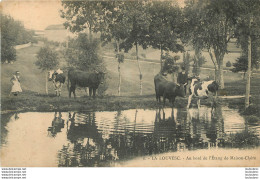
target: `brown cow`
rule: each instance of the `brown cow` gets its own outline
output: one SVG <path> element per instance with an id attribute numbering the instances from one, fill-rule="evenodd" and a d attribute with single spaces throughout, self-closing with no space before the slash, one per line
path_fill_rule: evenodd
<path id="1" fill-rule="evenodd" d="M 187 84 L 182 84 L 180 85 L 173 82 L 171 82 L 165 79 L 161 74 L 157 74 L 154 78 L 155 89 L 156 95 L 156 99 L 159 103 L 160 101 L 160 97 L 163 96 L 163 101 L 165 106 L 165 102 L 167 98 L 174 106 L 175 97 L 176 98 L 177 96 L 184 97 L 185 97 L 185 85 Z"/>

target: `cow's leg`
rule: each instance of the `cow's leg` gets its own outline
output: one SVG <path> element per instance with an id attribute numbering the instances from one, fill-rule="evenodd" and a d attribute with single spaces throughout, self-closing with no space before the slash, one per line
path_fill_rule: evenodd
<path id="1" fill-rule="evenodd" d="M 96 88 L 93 88 L 93 96 L 95 99 L 96 95 Z"/>
<path id="2" fill-rule="evenodd" d="M 76 86 L 72 85 L 71 84 L 71 89 L 70 89 L 73 93 L 74 94 L 74 98 L 76 98 L 76 96 L 75 92 Z M 71 92 L 70 91 L 70 93 L 71 93 Z"/>
<path id="3" fill-rule="evenodd" d="M 175 97 L 172 97 L 172 101 L 171 99 L 172 105 L 172 109 L 174 107 Z"/>
<path id="4" fill-rule="evenodd" d="M 188 99 L 187 109 L 188 107 L 189 109 L 191 101 L 192 97 L 192 94 L 191 94 Z"/>
<path id="5" fill-rule="evenodd" d="M 200 99 L 198 99 L 197 102 L 198 109 L 200 109 Z"/>
<path id="6" fill-rule="evenodd" d="M 166 95 L 163 95 L 163 107 L 165 107 L 166 97 Z"/>
<path id="7" fill-rule="evenodd" d="M 89 87 L 89 95 L 91 98 L 92 94 L 92 88 Z"/>
<path id="8" fill-rule="evenodd" d="M 56 83 L 55 88 L 56 96 L 58 96 L 58 85 Z"/>
<path id="9" fill-rule="evenodd" d="M 75 89 L 75 87 L 73 91 L 74 97 L 75 98 L 76 98 Z"/>
<path id="10" fill-rule="evenodd" d="M 217 98 L 217 92 L 213 97 L 212 95 L 211 106 L 211 114 L 216 107 L 218 105 L 216 104 L 217 100 L 216 102 Z"/>
<path id="11" fill-rule="evenodd" d="M 57 95 L 57 86 L 56 82 L 53 81 L 53 85 L 55 90 L 56 97 Z"/>
<path id="12" fill-rule="evenodd" d="M 69 89 L 69 96 L 71 99 L 71 94 L 73 91 L 73 86 L 71 84 L 71 87 Z"/>
<path id="13" fill-rule="evenodd" d="M 59 94 L 60 97 L 61 95 L 61 91 L 63 84 L 64 83 L 60 83 Z"/>
<path id="14" fill-rule="evenodd" d="M 160 102 L 160 97 L 157 91 L 156 92 L 156 101 L 159 102 Z"/>
<path id="15" fill-rule="evenodd" d="M 61 88 L 60 90 L 61 86 L 61 82 L 57 82 L 57 89 L 56 87 L 57 93 L 56 91 L 58 98 L 60 96 L 60 92 Z"/>
<path id="16" fill-rule="evenodd" d="M 72 90 L 70 86 L 69 88 L 69 98 L 71 98 L 71 94 Z"/>

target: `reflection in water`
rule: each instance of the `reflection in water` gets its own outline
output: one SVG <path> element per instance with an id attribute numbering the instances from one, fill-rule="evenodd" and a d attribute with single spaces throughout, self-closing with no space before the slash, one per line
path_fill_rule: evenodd
<path id="1" fill-rule="evenodd" d="M 225 107 L 217 106 L 215 110 L 211 111 L 211 109 L 206 107 L 197 108 L 183 109 L 169 108 L 165 109 L 147 110 L 138 109 L 122 111 L 110 112 L 66 113 L 55 112 L 54 115 L 49 113 L 45 120 L 50 126 L 45 128 L 49 135 L 38 134 L 37 139 L 40 141 L 53 142 L 50 149 L 55 148 L 56 161 L 57 166 L 66 167 L 89 166 L 113 166 L 114 161 L 125 161 L 140 156 L 179 151 L 205 149 L 234 147 L 238 148 L 255 147 L 259 145 L 259 134 L 260 132 L 259 125 L 249 123 L 245 120 L 236 112 Z M 15 117 L 3 128 L 8 128 L 9 123 L 9 136 L 15 139 L 14 132 L 16 123 L 22 124 L 23 120 L 26 120 L 25 113 L 20 113 L 19 118 Z M 8 139 L 8 134 L 6 141 L 11 143 L 5 146 L 8 150 L 8 145 L 12 145 L 12 140 Z M 43 149 L 40 148 L 33 153 L 41 153 Z M 29 128 L 24 125 L 22 130 L 26 132 Z M 35 119 L 35 125 L 42 119 Z M 41 112 L 41 117 L 45 114 Z"/>
<path id="2" fill-rule="evenodd" d="M 52 137 L 54 137 L 58 134 L 57 133 L 61 132 L 61 129 L 64 128 L 64 119 L 62 119 L 62 115 L 60 111 L 58 116 L 57 117 L 57 112 L 55 112 L 54 117 L 54 119 L 52 121 L 51 127 L 48 128 L 48 133 L 49 131 L 48 135 Z"/>

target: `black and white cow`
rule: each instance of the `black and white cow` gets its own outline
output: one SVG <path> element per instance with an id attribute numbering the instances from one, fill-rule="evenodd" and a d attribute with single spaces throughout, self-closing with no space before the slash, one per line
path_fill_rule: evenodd
<path id="1" fill-rule="evenodd" d="M 56 96 L 60 96 L 61 95 L 61 91 L 62 87 L 65 82 L 66 78 L 62 70 L 59 69 L 55 71 L 53 70 L 51 70 L 48 72 L 49 76 L 49 81 L 52 81 L 56 92 Z"/>
<path id="2" fill-rule="evenodd" d="M 187 108 L 189 108 L 191 103 L 192 97 L 194 97 L 198 99 L 197 103 L 198 105 L 198 109 L 200 106 L 200 99 L 206 99 L 210 96 L 209 95 L 215 96 L 214 98 L 216 98 L 219 85 L 218 85 L 216 81 L 212 80 L 206 81 L 201 81 L 197 78 L 193 78 L 189 79 L 191 81 L 190 84 L 189 90 L 190 94 L 188 99 L 188 103 Z M 215 101 L 213 99 L 212 104 L 212 108 Z"/>

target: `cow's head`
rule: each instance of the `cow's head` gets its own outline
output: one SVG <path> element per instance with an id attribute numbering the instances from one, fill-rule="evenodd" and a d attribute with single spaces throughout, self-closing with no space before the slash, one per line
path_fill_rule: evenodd
<path id="1" fill-rule="evenodd" d="M 219 85 L 216 81 L 212 81 L 212 83 L 210 83 L 207 87 L 209 91 L 213 93 L 217 93 L 218 89 L 219 89 Z"/>
<path id="2" fill-rule="evenodd" d="M 49 81 L 55 80 L 56 76 L 58 73 L 56 71 L 52 70 L 50 70 L 49 72 L 48 70 L 48 75 Z"/>
<path id="3" fill-rule="evenodd" d="M 105 72 L 101 72 L 95 71 L 95 72 L 97 75 L 98 80 L 100 84 L 103 84 L 105 80 Z"/>
<path id="4" fill-rule="evenodd" d="M 178 96 L 183 97 L 187 96 L 186 95 L 186 87 L 187 83 L 183 84 L 177 85 L 177 90 Z"/>
<path id="5" fill-rule="evenodd" d="M 53 79 L 53 75 L 55 71 L 54 70 L 50 70 L 49 72 L 48 70 L 48 77 L 49 81 L 52 81 Z"/>

